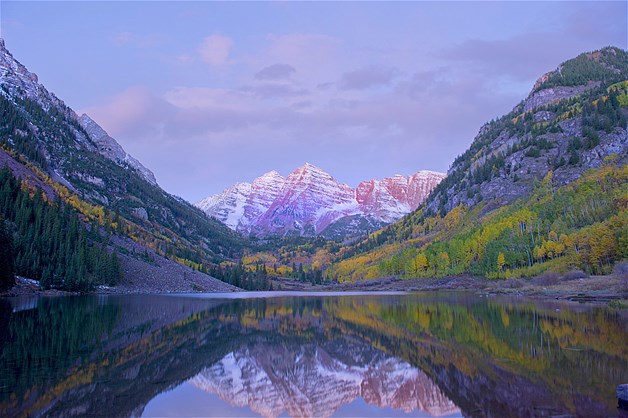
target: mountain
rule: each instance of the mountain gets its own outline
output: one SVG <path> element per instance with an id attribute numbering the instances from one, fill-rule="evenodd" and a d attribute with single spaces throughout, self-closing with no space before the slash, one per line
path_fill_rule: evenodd
<path id="1" fill-rule="evenodd" d="M 215 394 L 233 406 L 246 407 L 266 418 L 273 418 L 286 414 L 290 416 L 331 417 L 340 407 L 350 404 L 361 397 L 368 404 L 382 408 L 388 407 L 408 413 L 415 411 L 426 413 L 430 416 L 441 416 L 461 412 L 456 406 L 425 373 L 401 360 L 355 343 L 340 341 L 324 346 L 257 343 L 230 353 L 191 379 L 191 384 L 206 392 Z"/>
<path id="2" fill-rule="evenodd" d="M 5 167 L 31 192 L 21 208 L 15 206 L 15 200 L 21 192 L 7 176 L 5 188 L 14 194 L 14 200 L 3 200 L 4 216 L 16 232 L 15 244 L 16 274 L 47 277 L 46 283 L 56 287 L 74 287 L 64 282 L 67 272 L 64 266 L 73 263 L 72 276 L 91 286 L 98 284 L 95 276 L 99 270 L 93 254 L 114 253 L 119 256 L 127 277 L 123 283 L 136 290 L 140 287 L 146 290 L 190 290 L 195 286 L 208 289 L 213 288 L 215 280 L 197 272 L 240 252 L 244 241 L 221 223 L 207 217 L 200 211 L 180 198 L 171 195 L 159 187 L 152 172 L 131 156 L 88 115 L 79 116 L 62 101 L 38 82 L 38 78 L 15 59 L 0 39 L 0 168 Z M 27 206 L 53 228 L 55 217 L 65 217 L 58 230 L 60 240 L 79 229 L 75 250 L 61 257 L 47 245 L 59 244 L 43 230 L 31 230 L 28 223 L 21 223 L 22 212 Z M 34 234 L 36 239 L 31 239 L 19 233 Z M 81 219 L 78 224 L 68 218 Z M 180 281 L 180 275 L 188 278 Z"/>
<path id="3" fill-rule="evenodd" d="M 238 183 L 218 194 L 204 199 L 195 204 L 208 215 L 221 221 L 231 228 L 244 234 L 262 236 L 321 235 L 333 238 L 357 235 L 374 230 L 399 218 L 417 208 L 445 175 L 428 171 L 421 171 L 407 177 L 398 175 L 380 180 L 362 181 L 356 189 L 339 182 L 325 171 L 307 162 L 284 178 L 275 171 L 268 172 L 250 183 Z"/>
<path id="4" fill-rule="evenodd" d="M 122 147 L 112 138 L 107 134 L 105 130 L 101 127 L 86 114 L 82 114 L 78 121 L 82 128 L 83 127 L 89 138 L 96 146 L 99 153 L 114 162 L 123 167 L 128 167 L 134 170 L 145 180 L 151 184 L 156 186 L 157 182 L 153 173 L 141 164 L 137 159 L 126 153 Z"/>
<path id="5" fill-rule="evenodd" d="M 209 215 L 219 220 L 232 229 L 246 233 L 250 228 L 268 209 L 277 198 L 282 190 L 285 180 L 277 171 L 272 171 L 257 178 L 251 183 L 237 183 L 219 194 L 208 197 L 194 204 Z"/>
<path id="6" fill-rule="evenodd" d="M 326 275 L 342 280 L 393 275 L 412 277 L 470 273 L 492 277 L 516 277 L 537 275 L 545 271 L 566 272 L 577 268 L 591 274 L 609 273 L 615 263 L 628 258 L 628 228 L 625 199 L 628 194 L 628 52 L 618 48 L 608 47 L 598 51 L 582 54 L 539 78 L 529 95 L 508 114 L 483 126 L 466 152 L 456 158 L 444 179 L 418 210 L 360 242 L 342 249 Z"/>
<path id="7" fill-rule="evenodd" d="M 625 102 L 626 81 L 628 77 L 628 53 L 618 48 L 609 47 L 595 52 L 582 54 L 540 77 L 527 97 L 508 114 L 483 126 L 467 151 L 455 159 L 447 173 L 447 177 L 428 199 L 427 208 L 445 214 L 460 204 L 471 207 L 482 201 L 494 201 L 486 209 L 491 209 L 529 195 L 535 183 L 551 171 L 556 185 L 565 185 L 577 179 L 588 169 L 600 167 L 607 156 L 617 153 L 620 164 L 626 164 L 627 152 Z"/>

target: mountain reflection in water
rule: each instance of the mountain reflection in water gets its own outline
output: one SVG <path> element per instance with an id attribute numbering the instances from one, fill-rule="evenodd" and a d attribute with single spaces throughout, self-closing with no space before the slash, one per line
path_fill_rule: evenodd
<path id="1" fill-rule="evenodd" d="M 315 345 L 254 343 L 251 347 L 242 347 L 236 352 L 228 355 L 190 380 L 193 385 L 207 392 L 216 394 L 223 400 L 240 407 L 247 407 L 265 417 L 276 417 L 285 412 L 292 416 L 330 417 L 340 407 L 351 403 L 361 396 L 369 405 L 398 409 L 408 413 L 414 410 L 425 411 L 432 416 L 440 416 L 460 411 L 424 373 L 404 362 L 371 348 L 360 341 L 342 337 L 319 346 Z"/>
<path id="2" fill-rule="evenodd" d="M 353 405 L 365 405 L 389 416 L 392 411 L 422 416 L 460 415 L 471 416 L 617 416 L 614 386 L 628 381 L 627 314 L 598 307 L 480 297 L 470 294 L 433 294 L 320 296 L 243 299 L 223 299 L 176 296 L 101 296 L 0 300 L 0 416 L 112 416 L 185 414 L 190 388 L 225 405 L 197 410 L 196 415 L 223 415 L 230 404 L 236 414 L 266 416 L 331 416 L 345 412 Z"/>

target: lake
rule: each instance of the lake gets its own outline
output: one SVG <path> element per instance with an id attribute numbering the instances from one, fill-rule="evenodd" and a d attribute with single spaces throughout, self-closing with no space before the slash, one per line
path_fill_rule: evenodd
<path id="1" fill-rule="evenodd" d="M 524 417 L 533 416 L 618 416 L 615 386 L 628 382 L 628 323 L 626 314 L 603 307 L 563 302 L 480 296 L 472 293 L 346 294 L 273 295 L 252 293 L 221 295 L 105 295 L 0 299 L 0 416 L 265 416 L 345 416 L 420 416 Z"/>

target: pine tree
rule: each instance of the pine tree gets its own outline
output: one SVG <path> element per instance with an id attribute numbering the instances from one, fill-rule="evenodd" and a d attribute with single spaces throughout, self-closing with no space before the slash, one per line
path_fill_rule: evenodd
<path id="1" fill-rule="evenodd" d="M 2 216 L 0 214 L 0 291 L 10 289 L 15 283 L 13 259 L 13 246 L 10 232 Z"/>

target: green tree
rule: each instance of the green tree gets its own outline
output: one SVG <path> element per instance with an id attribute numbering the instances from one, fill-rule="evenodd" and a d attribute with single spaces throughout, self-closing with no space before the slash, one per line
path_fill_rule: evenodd
<path id="1" fill-rule="evenodd" d="M 4 219 L 0 215 L 0 291 L 10 289 L 15 283 L 13 259 L 13 245 L 9 229 Z"/>

